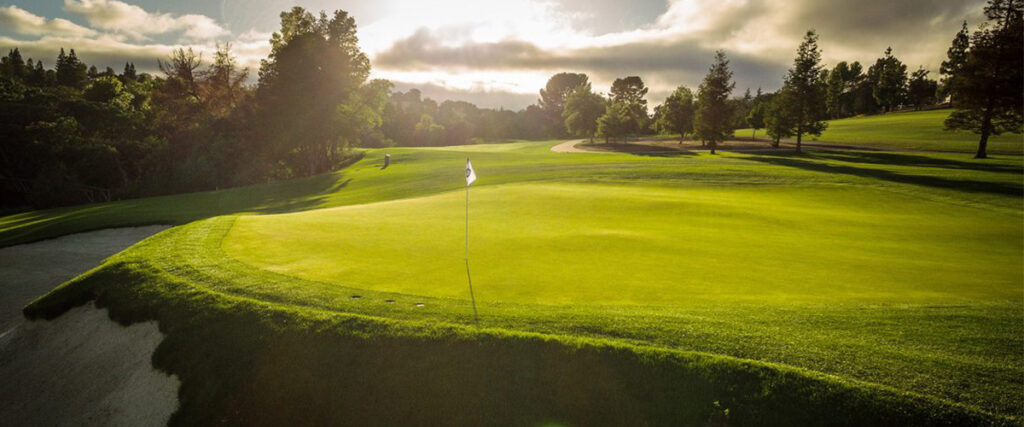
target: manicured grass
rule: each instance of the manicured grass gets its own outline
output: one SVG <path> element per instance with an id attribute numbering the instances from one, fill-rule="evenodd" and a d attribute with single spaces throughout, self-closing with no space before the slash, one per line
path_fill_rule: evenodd
<path id="1" fill-rule="evenodd" d="M 741 185 L 687 189 L 604 185 L 527 184 L 483 187 L 471 193 L 471 264 L 480 301 L 551 304 L 687 305 L 693 303 L 955 303 L 1015 299 L 1021 292 L 1024 244 L 1019 216 L 933 202 L 852 186 Z M 241 216 L 223 243 L 225 253 L 240 261 L 275 272 L 329 284 L 406 294 L 469 299 L 462 262 L 464 247 L 464 192 L 283 215 Z"/>
<path id="2" fill-rule="evenodd" d="M 578 357 L 589 372 L 605 370 L 648 380 L 649 388 L 631 382 L 593 383 L 571 374 L 561 401 L 587 401 L 588 390 L 605 390 L 619 402 L 646 402 L 627 410 L 652 423 L 689 424 L 712 417 L 718 395 L 738 418 L 777 414 L 768 424 L 806 424 L 809 417 L 821 423 L 876 424 L 879 420 L 943 424 L 990 422 L 1017 422 L 1024 406 L 1024 305 L 1022 301 L 1022 161 L 1013 156 L 977 161 L 961 154 L 861 152 L 683 154 L 671 156 L 551 153 L 552 142 L 428 149 L 391 149 L 393 166 L 380 170 L 381 150 L 369 150 L 366 159 L 338 173 L 289 183 L 38 213 L 0 219 L 0 243 L 26 241 L 93 227 L 167 221 L 175 224 L 206 216 L 235 213 L 171 229 L 112 259 L 101 268 L 36 302 L 27 312 L 34 316 L 52 316 L 74 303 L 97 297 L 127 319 L 156 318 L 172 332 L 158 363 L 184 377 L 182 423 L 199 420 L 232 405 L 284 396 L 275 386 L 298 393 L 319 383 L 337 386 L 336 377 L 376 369 L 373 379 L 428 394 L 463 393 L 498 406 L 476 381 L 481 377 L 511 393 L 524 393 L 507 377 L 484 374 L 497 367 L 534 379 L 558 373 L 541 367 L 572 365 Z M 465 326 L 473 323 L 462 264 L 463 164 L 470 155 L 480 177 L 471 194 L 471 259 L 484 334 Z M 562 421 L 595 421 L 570 408 L 551 410 L 538 401 L 520 408 L 527 418 L 544 413 L 573 414 Z M 712 377 L 678 400 L 655 398 L 673 393 L 657 372 L 681 383 Z M 417 363 L 470 388 L 433 388 L 440 377 L 416 372 Z M 556 342 L 548 353 L 519 339 L 537 332 Z M 717 354 L 756 362 L 680 358 L 687 351 Z M 438 360 L 472 366 L 465 377 L 443 370 Z M 211 367 L 191 367 L 204 356 L 219 361 L 225 380 Z M 776 368 L 799 375 L 799 386 L 777 378 Z M 309 408 L 330 407 L 330 399 L 310 396 Z M 721 380 L 737 385 L 733 391 L 717 390 Z M 593 414 L 627 408 L 610 403 Z M 386 360 L 398 367 L 393 371 L 373 361 Z M 297 357 L 299 369 L 282 368 Z M 532 391 L 543 384 L 524 379 Z M 310 348 L 309 359 L 295 348 Z"/>
<path id="3" fill-rule="evenodd" d="M 943 122 L 952 110 L 944 109 L 915 112 L 904 112 L 857 117 L 830 121 L 828 129 L 819 137 L 807 137 L 805 141 L 908 149 L 972 153 L 977 150 L 979 135 L 968 132 L 948 132 L 943 130 Z M 1024 134 L 1004 134 L 990 138 L 988 146 L 989 153 L 1002 154 L 1021 154 L 1024 150 Z M 752 129 L 736 130 L 735 136 L 740 139 L 749 139 L 752 135 Z M 758 138 L 769 138 L 762 128 L 757 133 Z"/>

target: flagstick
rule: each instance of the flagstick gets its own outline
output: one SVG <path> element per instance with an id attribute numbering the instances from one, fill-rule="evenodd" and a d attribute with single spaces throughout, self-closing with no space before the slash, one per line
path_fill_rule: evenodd
<path id="1" fill-rule="evenodd" d="M 478 325 L 478 318 L 477 309 L 475 303 L 475 297 L 473 291 L 468 258 L 468 227 L 469 205 L 469 185 L 467 182 L 466 189 L 466 193 L 465 238 L 465 262 L 469 287 L 474 315 L 474 323 Z"/>

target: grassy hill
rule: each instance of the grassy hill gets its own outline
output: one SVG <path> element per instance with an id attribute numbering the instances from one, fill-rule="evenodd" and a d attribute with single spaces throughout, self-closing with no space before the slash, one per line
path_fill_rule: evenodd
<path id="1" fill-rule="evenodd" d="M 1024 215 L 1021 157 L 1010 155 L 977 162 L 961 154 L 842 151 L 658 155 L 551 153 L 549 142 L 422 149 L 390 149 L 392 167 L 380 169 L 382 150 L 368 150 L 365 159 L 335 174 L 246 188 L 35 212 L 0 218 L 0 244 L 6 245 L 95 228 L 152 223 L 181 223 L 211 217 L 156 235 L 34 303 L 25 313 L 47 318 L 94 298 L 124 322 L 157 318 L 170 334 L 153 361 L 183 378 L 182 405 L 176 423 L 209 422 L 225 412 L 242 421 L 271 424 L 284 418 L 249 419 L 243 408 L 277 403 L 284 414 L 314 422 L 331 414 L 365 420 L 486 423 L 485 414 L 501 414 L 518 423 L 561 422 L 575 424 L 642 419 L 654 424 L 718 422 L 780 424 L 1014 424 L 1024 408 L 1024 307 L 1019 298 L 1024 281 Z M 471 264 L 481 320 L 474 328 L 462 264 L 463 164 L 470 155 L 480 177 L 471 193 Z M 367 388 L 354 390 L 345 377 Z M 409 409 L 409 398 L 424 405 Z"/>
<path id="2" fill-rule="evenodd" d="M 888 147 L 906 149 L 972 153 L 977 150 L 979 136 L 969 132 L 948 132 L 943 130 L 943 121 L 952 111 L 951 109 L 904 112 L 858 117 L 829 121 L 829 126 L 820 137 L 808 137 L 804 141 L 850 145 L 859 145 L 873 147 Z M 1024 150 L 1024 134 L 1004 134 L 999 136 L 990 137 L 988 148 L 989 153 L 1002 154 L 1021 154 Z M 751 138 L 753 129 L 736 130 L 735 137 L 742 139 Z M 757 138 L 769 138 L 762 128 L 757 133 Z"/>

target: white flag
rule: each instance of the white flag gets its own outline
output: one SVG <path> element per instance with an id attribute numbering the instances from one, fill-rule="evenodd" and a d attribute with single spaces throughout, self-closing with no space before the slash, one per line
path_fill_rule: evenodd
<path id="1" fill-rule="evenodd" d="M 471 163 L 469 159 L 467 158 L 466 174 L 466 178 L 467 186 L 471 185 L 476 179 L 476 175 Z"/>

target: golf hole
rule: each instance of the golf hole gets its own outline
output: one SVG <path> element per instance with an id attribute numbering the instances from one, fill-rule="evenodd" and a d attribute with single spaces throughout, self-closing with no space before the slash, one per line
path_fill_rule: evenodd
<path id="1" fill-rule="evenodd" d="M 391 304 L 395 302 L 395 300 L 391 299 L 387 299 L 389 300 L 385 300 L 386 303 Z"/>
<path id="2" fill-rule="evenodd" d="M 359 299 L 362 297 L 359 295 L 352 295 L 351 298 L 354 299 Z"/>

